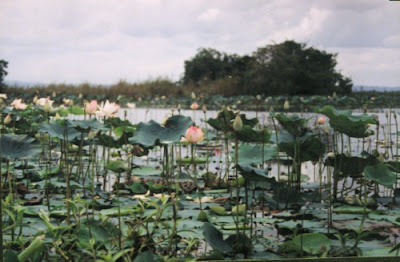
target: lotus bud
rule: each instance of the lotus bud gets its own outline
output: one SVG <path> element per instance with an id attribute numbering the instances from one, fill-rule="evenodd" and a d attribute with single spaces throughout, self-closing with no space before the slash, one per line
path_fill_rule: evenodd
<path id="1" fill-rule="evenodd" d="M 186 132 L 185 137 L 187 141 L 194 144 L 199 142 L 203 141 L 204 137 L 204 133 L 200 127 L 195 126 L 191 125 Z"/>
<path id="2" fill-rule="evenodd" d="M 205 104 L 203 104 L 202 109 L 203 113 L 205 114 L 207 112 L 207 108 Z"/>
<path id="3" fill-rule="evenodd" d="M 8 125 L 11 121 L 11 116 L 9 113 L 4 119 L 3 123 L 5 124 L 3 125 Z"/>
<path id="4" fill-rule="evenodd" d="M 333 152 L 329 152 L 327 155 L 328 158 L 335 158 L 335 154 Z"/>
<path id="5" fill-rule="evenodd" d="M 383 163 L 385 158 L 384 159 L 384 154 L 380 154 L 378 158 L 378 161 L 382 163 Z"/>
<path id="6" fill-rule="evenodd" d="M 97 100 L 93 100 L 89 103 L 86 103 L 84 108 L 86 113 L 92 115 L 90 114 L 95 114 L 97 110 L 98 106 L 98 104 Z"/>
<path id="7" fill-rule="evenodd" d="M 142 101 L 142 97 L 138 97 L 138 101 L 141 102 Z"/>
<path id="8" fill-rule="evenodd" d="M 57 112 L 55 116 L 55 119 L 58 120 L 61 118 L 59 112 Z"/>
<path id="9" fill-rule="evenodd" d="M 240 100 L 239 100 L 235 103 L 240 104 L 243 102 Z"/>
<path id="10" fill-rule="evenodd" d="M 375 100 L 375 97 L 371 97 L 370 100 L 373 101 Z"/>
<path id="11" fill-rule="evenodd" d="M 78 98 L 81 99 L 83 97 L 82 93 L 79 93 Z"/>
<path id="12" fill-rule="evenodd" d="M 333 99 L 336 99 L 337 97 L 337 95 L 335 91 L 332 96 Z"/>
<path id="13" fill-rule="evenodd" d="M 256 98 L 257 100 L 261 100 L 262 99 L 261 95 L 257 95 Z"/>
<path id="14" fill-rule="evenodd" d="M 289 102 L 287 99 L 284 104 L 284 110 L 287 110 L 285 111 L 289 110 L 290 107 Z"/>
<path id="15" fill-rule="evenodd" d="M 239 113 L 237 113 L 235 119 L 233 123 L 233 127 L 234 131 L 238 132 L 239 131 L 243 128 L 243 122 Z"/>
<path id="16" fill-rule="evenodd" d="M 327 118 L 323 115 L 319 117 L 318 116 L 317 123 L 317 124 L 322 125 L 325 123 L 326 119 Z"/>
<path id="17" fill-rule="evenodd" d="M 195 102 L 191 105 L 191 109 L 194 110 L 198 109 L 199 106 L 197 102 Z"/>
<path id="18" fill-rule="evenodd" d="M 53 91 L 52 96 L 52 97 L 56 97 L 56 95 L 57 95 L 55 91 Z"/>
<path id="19" fill-rule="evenodd" d="M 162 97 L 161 95 L 161 100 L 165 100 L 166 98 L 166 96 L 164 94 Z"/>
<path id="20" fill-rule="evenodd" d="M 90 139 L 94 139 L 96 137 L 96 133 L 91 130 L 90 130 L 88 134 L 88 138 Z"/>
<path id="21" fill-rule="evenodd" d="M 191 95 L 192 100 L 195 100 L 196 98 L 196 96 L 194 92 L 192 92 Z"/>
<path id="22" fill-rule="evenodd" d="M 35 97 L 33 99 L 33 104 L 37 105 L 38 100 L 38 96 L 36 94 Z"/>

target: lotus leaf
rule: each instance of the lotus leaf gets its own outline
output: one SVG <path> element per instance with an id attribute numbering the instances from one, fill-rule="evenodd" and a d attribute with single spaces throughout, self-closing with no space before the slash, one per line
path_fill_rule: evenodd
<path id="1" fill-rule="evenodd" d="M 106 169 L 110 170 L 115 173 L 121 173 L 127 171 L 128 168 L 127 167 L 123 161 L 122 161 L 116 160 L 118 161 L 109 161 L 106 166 Z"/>
<path id="2" fill-rule="evenodd" d="M 219 251 L 220 253 L 227 254 L 232 252 L 233 250 L 232 246 L 227 243 L 223 238 L 223 236 L 222 232 L 215 228 L 212 224 L 208 223 L 204 223 L 203 234 L 205 238 L 205 239 L 210 246 L 215 250 Z"/>
<path id="3" fill-rule="evenodd" d="M 98 121 L 94 118 L 93 118 L 89 120 L 67 120 L 68 124 L 72 126 L 81 132 L 86 131 L 86 132 L 90 130 L 101 131 L 107 131 L 110 129 Z"/>
<path id="4" fill-rule="evenodd" d="M 351 110 L 337 110 L 330 106 L 325 106 L 321 109 L 317 110 L 317 112 L 321 113 L 329 117 L 329 122 L 332 128 L 336 131 L 347 135 L 351 137 L 361 138 L 370 136 L 374 132 L 367 132 L 368 128 L 368 124 L 377 124 L 377 120 L 373 116 L 369 116 L 365 114 L 358 116 L 353 116 Z"/>
<path id="5" fill-rule="evenodd" d="M 190 118 L 179 115 L 175 115 L 169 118 L 168 118 L 164 126 L 161 125 L 154 121 L 151 121 L 147 123 L 141 123 L 137 125 L 136 133 L 133 137 L 129 138 L 129 142 L 133 144 L 140 144 L 146 147 L 152 147 L 161 143 L 166 142 L 176 142 L 181 140 L 181 138 L 192 123 Z"/>
<path id="6" fill-rule="evenodd" d="M 218 114 L 216 118 L 209 118 L 207 122 L 209 124 L 214 128 L 219 131 L 228 132 L 233 132 L 233 122 L 236 116 L 236 114 L 234 111 L 226 109 L 222 109 Z M 246 114 L 240 114 L 243 123 L 243 127 L 248 126 L 250 126 L 251 129 L 258 123 L 258 119 L 255 118 L 251 119 L 247 119 L 245 115 Z"/>
<path id="7" fill-rule="evenodd" d="M 24 158 L 34 158 L 41 152 L 41 148 L 40 144 L 36 142 L 34 138 L 29 137 L 25 135 L 7 134 L 0 136 L 1 144 L 1 157 L 11 160 L 11 159 Z"/>
<path id="8" fill-rule="evenodd" d="M 270 145 L 268 144 L 263 146 L 261 145 L 246 144 L 242 144 L 240 145 L 239 146 L 239 158 L 238 160 L 239 164 L 260 164 L 262 163 L 262 159 L 263 157 L 265 162 L 272 159 L 276 156 L 277 152 L 277 147 L 274 145 Z M 262 156 L 262 152 L 264 148 L 264 157 Z"/>
<path id="9" fill-rule="evenodd" d="M 297 115 L 276 114 L 274 115 L 273 115 L 278 121 L 281 126 L 294 137 L 299 136 L 301 136 L 307 128 L 306 126 L 309 119 L 301 118 Z"/>
<path id="10" fill-rule="evenodd" d="M 364 172 L 366 178 L 373 181 L 378 183 L 388 188 L 392 188 L 393 184 L 395 184 L 397 180 L 397 177 L 395 173 L 391 171 L 390 170 L 386 165 L 382 163 L 378 163 L 378 164 L 367 166 L 365 167 Z"/>
<path id="11" fill-rule="evenodd" d="M 80 132 L 70 125 L 67 127 L 64 126 L 64 123 L 68 123 L 66 122 L 57 121 L 57 122 L 46 123 L 42 123 L 39 127 L 39 132 L 48 133 L 50 137 L 52 137 L 60 139 L 60 140 L 73 141 L 76 139 L 80 138 L 81 134 Z"/>
<path id="12" fill-rule="evenodd" d="M 303 234 L 298 235 L 292 240 L 294 244 L 295 244 L 299 251 L 301 251 L 301 248 L 306 252 L 314 255 L 323 253 L 327 251 L 329 251 L 331 244 L 331 240 L 325 235 L 318 233 L 305 233 Z"/>
<path id="13" fill-rule="evenodd" d="M 308 131 L 300 136 L 296 137 L 289 133 L 282 130 L 279 137 L 279 149 L 284 152 L 288 155 L 293 158 L 295 155 L 295 147 L 300 144 L 300 159 L 301 162 L 308 161 L 318 161 L 321 155 L 325 154 L 325 146 L 318 138 L 317 134 L 312 132 Z"/>
<path id="14" fill-rule="evenodd" d="M 363 171 L 366 166 L 377 163 L 377 159 L 374 155 L 369 155 L 365 158 L 360 156 L 348 156 L 345 154 L 338 154 L 334 156 L 336 157 L 328 158 L 325 161 L 325 165 L 334 167 L 343 175 L 356 176 L 362 174 Z"/>

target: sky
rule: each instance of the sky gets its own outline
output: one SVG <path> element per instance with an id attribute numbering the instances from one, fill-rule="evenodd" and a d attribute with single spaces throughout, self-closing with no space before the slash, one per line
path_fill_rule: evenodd
<path id="1" fill-rule="evenodd" d="M 0 58 L 9 62 L 6 81 L 17 81 L 47 83 L 78 83 L 112 84 L 122 80 L 136 82 L 162 77 L 179 80 L 184 73 L 184 61 L 192 58 L 200 47 L 209 47 L 231 54 L 250 54 L 260 47 L 289 40 L 294 40 L 333 53 L 337 53 L 337 69 L 344 75 L 350 77 L 355 85 L 386 86 L 390 87 L 400 86 L 400 1 L 378 0 L 227 0 L 210 1 L 206 0 L 12 0 L 0 0 Z"/>

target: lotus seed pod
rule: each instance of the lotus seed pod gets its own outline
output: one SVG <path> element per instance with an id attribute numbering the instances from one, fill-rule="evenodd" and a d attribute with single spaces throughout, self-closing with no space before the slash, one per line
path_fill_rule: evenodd
<path id="1" fill-rule="evenodd" d="M 191 97 L 194 101 L 196 98 L 196 96 L 194 92 L 191 93 Z"/>

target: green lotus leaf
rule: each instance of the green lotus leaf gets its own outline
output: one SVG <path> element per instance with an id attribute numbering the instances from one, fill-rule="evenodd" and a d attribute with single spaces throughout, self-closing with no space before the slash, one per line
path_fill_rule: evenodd
<path id="1" fill-rule="evenodd" d="M 267 144 L 263 147 L 262 145 L 244 144 L 240 144 L 238 150 L 239 158 L 238 160 L 239 164 L 261 164 L 264 158 L 264 162 L 272 159 L 275 158 L 275 157 L 277 153 L 277 149 L 276 145 Z M 232 152 L 233 157 L 234 159 L 234 152 Z M 264 152 L 264 156 L 262 156 L 263 150 Z"/>
<path id="2" fill-rule="evenodd" d="M 75 128 L 81 132 L 86 132 L 90 130 L 99 131 L 107 131 L 110 129 L 98 121 L 94 118 L 91 119 L 87 120 L 67 120 L 68 124 Z"/>
<path id="3" fill-rule="evenodd" d="M 67 122 L 59 121 L 55 121 L 57 122 L 45 123 L 40 124 L 38 131 L 44 133 L 48 133 L 50 137 L 57 138 L 61 140 L 72 141 L 76 139 L 80 138 L 81 134 L 80 132 L 70 125 L 69 124 L 67 128 L 63 125 Z"/>
<path id="4" fill-rule="evenodd" d="M 168 118 L 164 126 L 161 125 L 154 121 L 153 120 L 147 123 L 142 123 L 138 124 L 134 137 L 129 138 L 129 142 L 133 144 L 140 144 L 146 147 L 151 147 L 159 144 L 165 142 L 178 142 L 185 133 L 192 123 L 190 117 L 186 117 L 179 115 L 175 115 L 169 118 Z"/>
<path id="5" fill-rule="evenodd" d="M 384 163 L 379 163 L 375 165 L 366 166 L 364 170 L 365 179 L 366 178 L 384 186 L 388 188 L 392 188 L 393 184 L 397 182 L 397 177 L 395 173 L 391 171 L 390 170 Z"/>
<path id="6" fill-rule="evenodd" d="M 299 137 L 296 137 L 286 131 L 282 131 L 279 135 L 279 149 L 284 152 L 288 155 L 293 158 L 295 155 L 295 149 L 300 143 L 300 149 L 299 153 L 301 162 L 308 161 L 318 161 L 321 155 L 325 154 L 325 146 L 318 138 L 317 134 L 308 131 L 303 134 Z"/>
<path id="7" fill-rule="evenodd" d="M 283 114 L 279 113 L 281 114 L 275 114 L 274 116 L 282 127 L 293 136 L 301 136 L 304 131 L 307 127 L 307 125 L 308 119 L 302 118 L 301 118 L 297 115 L 289 115 Z"/>
<path id="8" fill-rule="evenodd" d="M 83 108 L 79 106 L 74 105 L 70 107 L 69 106 L 68 110 L 70 114 L 77 115 L 84 115 L 84 110 Z"/>
<path id="9" fill-rule="evenodd" d="M 212 224 L 208 223 L 205 223 L 203 229 L 203 234 L 207 242 L 213 249 L 218 251 L 223 254 L 227 254 L 232 252 L 233 250 L 232 246 L 227 243 L 223 238 L 223 236 L 222 232 L 215 228 Z"/>
<path id="10" fill-rule="evenodd" d="M 233 122 L 236 116 L 236 114 L 234 111 L 226 109 L 222 109 L 218 114 L 216 118 L 209 118 L 207 122 L 210 125 L 217 130 L 225 132 L 233 132 Z M 247 119 L 245 114 L 240 114 L 243 124 L 244 127 L 248 125 L 251 129 L 255 127 L 255 126 L 258 122 L 258 118 Z"/>
<path id="11" fill-rule="evenodd" d="M 306 233 L 298 235 L 291 241 L 298 247 L 299 252 L 300 250 L 301 252 L 301 247 L 306 253 L 310 254 L 315 255 L 323 253 L 329 250 L 331 245 L 331 241 L 326 235 L 319 233 Z"/>
<path id="12" fill-rule="evenodd" d="M 351 110 L 337 110 L 330 106 L 326 106 L 321 109 L 317 110 L 318 113 L 321 113 L 329 117 L 329 122 L 332 128 L 336 131 L 347 135 L 351 137 L 361 138 L 369 136 L 373 134 L 373 131 L 367 132 L 368 128 L 368 124 L 377 124 L 377 120 L 373 117 L 365 114 L 358 116 L 353 116 Z"/>
<path id="13" fill-rule="evenodd" d="M 378 161 L 376 157 L 372 155 L 368 155 L 366 158 L 359 156 L 348 156 L 345 154 L 338 154 L 334 156 L 336 157 L 328 158 L 325 161 L 325 165 L 328 166 L 332 166 L 336 168 L 342 175 L 357 176 L 361 175 L 364 170 L 365 167 L 369 165 L 374 165 Z"/>
<path id="14" fill-rule="evenodd" d="M 267 170 L 259 169 L 253 167 L 247 164 L 238 164 L 238 166 L 237 167 L 241 175 L 246 179 L 250 181 L 271 180 L 272 178 L 268 176 L 268 172 Z"/>
<path id="15" fill-rule="evenodd" d="M 162 170 L 160 169 L 156 169 L 155 167 L 149 166 L 140 166 L 140 167 L 132 169 L 131 175 L 142 176 L 159 176 L 162 174 Z"/>
<path id="16" fill-rule="evenodd" d="M 33 138 L 29 137 L 25 135 L 6 134 L 0 136 L 1 142 L 1 157 L 6 159 L 27 158 L 35 158 L 41 151 L 41 145 Z"/>
<path id="17" fill-rule="evenodd" d="M 242 129 L 236 133 L 238 140 L 245 142 L 261 142 L 266 143 L 270 142 L 271 134 L 267 129 L 258 131 L 254 130 L 251 126 L 247 125 L 244 125 Z"/>
<path id="18" fill-rule="evenodd" d="M 110 170 L 115 173 L 120 173 L 124 172 L 128 170 L 128 168 L 125 163 L 125 162 L 117 160 L 118 161 L 109 161 L 106 166 L 106 169 Z"/>

